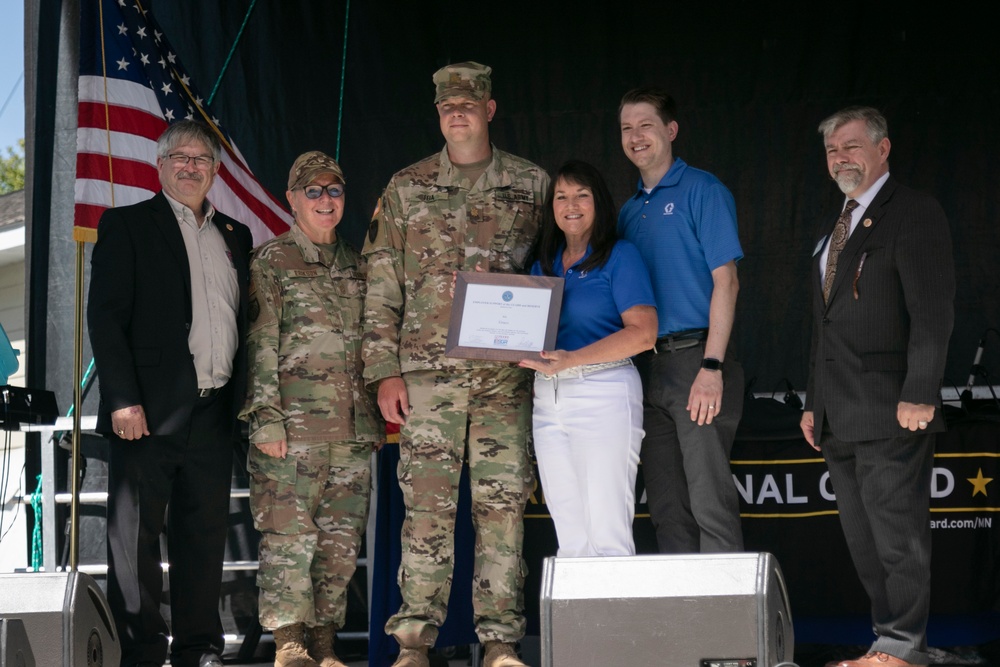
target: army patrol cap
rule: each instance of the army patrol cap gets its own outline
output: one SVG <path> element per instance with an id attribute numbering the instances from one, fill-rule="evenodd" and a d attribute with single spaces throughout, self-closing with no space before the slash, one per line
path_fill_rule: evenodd
<path id="1" fill-rule="evenodd" d="M 469 98 L 476 101 L 489 97 L 491 90 L 491 67 L 470 61 L 448 65 L 435 72 L 432 78 L 436 88 L 435 105 L 446 98 L 457 97 Z"/>
<path id="2" fill-rule="evenodd" d="M 293 190 L 309 183 L 320 174 L 327 173 L 333 174 L 341 183 L 346 185 L 341 167 L 334 159 L 320 151 L 310 151 L 300 155 L 293 164 L 289 173 L 288 190 Z"/>

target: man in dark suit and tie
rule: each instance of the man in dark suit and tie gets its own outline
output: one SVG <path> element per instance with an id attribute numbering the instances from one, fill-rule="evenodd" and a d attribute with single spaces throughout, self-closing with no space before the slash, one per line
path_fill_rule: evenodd
<path id="1" fill-rule="evenodd" d="M 251 234 L 245 226 L 217 212 L 205 198 L 220 167 L 221 144 L 211 130 L 195 122 L 181 121 L 169 127 L 157 141 L 157 168 L 162 191 L 147 201 L 106 211 L 100 221 L 93 257 L 87 324 L 101 384 L 97 431 L 109 438 L 108 528 L 108 597 L 121 641 L 123 666 L 162 665 L 167 658 L 167 637 L 171 634 L 170 659 L 174 667 L 220 667 L 224 641 L 218 610 L 226 535 L 236 413 L 244 398 L 246 373 L 245 340 Z M 159 538 L 166 521 L 170 569 L 171 624 L 169 630 L 159 611 L 163 584 Z"/>
<path id="2" fill-rule="evenodd" d="M 930 595 L 930 547 L 929 501 L 935 433 L 945 429 L 940 407 L 940 393 L 953 317 L 955 278 L 948 222 L 937 200 L 899 184 L 888 173 L 889 142 L 885 117 L 873 108 L 850 106 L 820 123 L 830 174 L 846 197 L 842 212 L 827 223 L 814 254 L 812 274 L 814 313 L 808 392 L 801 427 L 807 442 L 822 453 L 827 463 L 847 543 L 857 571 L 870 599 L 875 642 L 863 657 L 832 664 L 842 667 L 929 665 L 926 634 Z"/>

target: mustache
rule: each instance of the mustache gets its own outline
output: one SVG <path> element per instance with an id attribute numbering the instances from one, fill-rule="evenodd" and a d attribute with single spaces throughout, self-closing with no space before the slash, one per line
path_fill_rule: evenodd
<path id="1" fill-rule="evenodd" d="M 835 174 L 839 173 L 842 171 L 856 171 L 860 172 L 860 166 L 852 164 L 839 164 L 834 166 L 833 170 Z"/>
<path id="2" fill-rule="evenodd" d="M 183 179 L 202 180 L 202 175 L 196 172 L 190 172 L 182 171 L 177 174 L 178 180 Z"/>

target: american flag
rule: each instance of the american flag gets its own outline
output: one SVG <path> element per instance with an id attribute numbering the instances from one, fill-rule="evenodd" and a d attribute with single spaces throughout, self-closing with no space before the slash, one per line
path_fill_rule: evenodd
<path id="1" fill-rule="evenodd" d="M 255 245 L 288 229 L 292 219 L 280 202 L 257 181 L 238 150 L 197 91 L 159 26 L 138 0 L 82 0 L 80 10 L 80 69 L 74 238 L 95 242 L 97 223 L 106 208 L 144 201 L 160 190 L 156 164 L 156 139 L 170 123 L 184 118 L 206 122 L 218 132 L 224 148 L 220 170 L 208 198 L 219 211 L 246 224 L 252 232 Z"/>

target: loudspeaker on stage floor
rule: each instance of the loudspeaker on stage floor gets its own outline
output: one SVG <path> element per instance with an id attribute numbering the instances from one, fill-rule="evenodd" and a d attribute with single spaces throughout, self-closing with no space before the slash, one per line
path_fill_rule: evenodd
<path id="1" fill-rule="evenodd" d="M 120 661 L 120 648 L 110 611 L 103 593 L 91 576 L 77 571 L 60 573 L 25 573 L 0 575 L 0 618 L 20 620 L 36 664 L 45 667 L 117 667 Z"/>
<path id="2" fill-rule="evenodd" d="M 793 659 L 794 633 L 785 584 L 777 561 L 769 553 L 749 553 L 595 558 L 546 558 L 541 593 L 542 667 L 569 665 L 688 665 L 694 667 L 771 667 Z"/>

